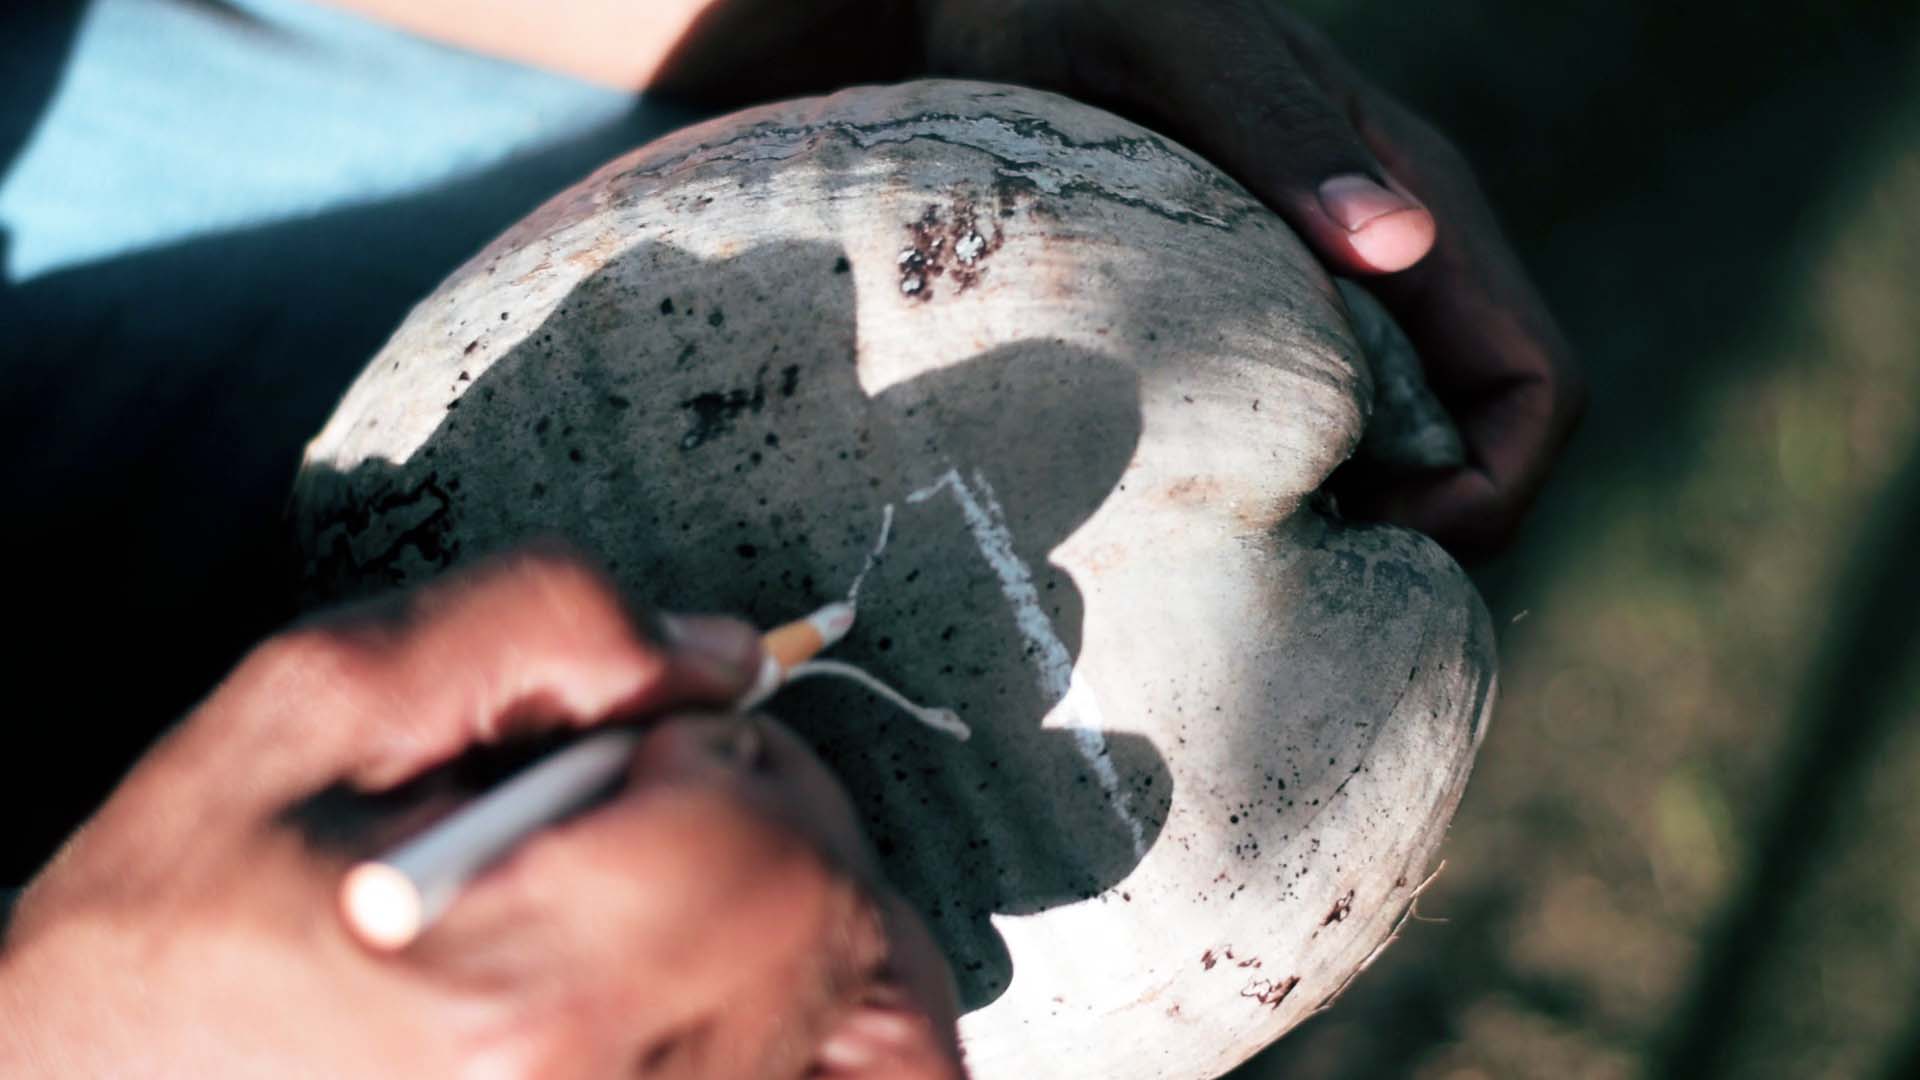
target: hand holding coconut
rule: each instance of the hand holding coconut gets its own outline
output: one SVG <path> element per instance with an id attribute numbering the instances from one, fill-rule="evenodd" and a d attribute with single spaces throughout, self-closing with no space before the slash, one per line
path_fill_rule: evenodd
<path id="1" fill-rule="evenodd" d="M 1254 0 L 1169 4 L 1146 0 L 923 0 L 926 52 L 935 70 L 1037 85 L 1105 105 L 1175 135 L 1228 172 L 1282 216 L 1333 272 L 1363 278 L 1413 340 L 1429 382 L 1459 427 L 1468 454 L 1464 466 L 1415 474 L 1360 476 L 1341 491 L 1347 508 L 1426 532 L 1460 555 L 1487 555 L 1509 541 L 1584 411 L 1586 390 L 1570 349 L 1502 232 L 1466 161 L 1445 137 L 1357 71 L 1317 31 L 1276 3 Z"/>

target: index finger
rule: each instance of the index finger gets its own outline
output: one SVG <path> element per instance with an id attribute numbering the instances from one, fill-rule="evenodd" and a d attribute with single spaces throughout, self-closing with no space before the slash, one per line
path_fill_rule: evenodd
<path id="1" fill-rule="evenodd" d="M 251 779 L 250 786 L 293 798 L 340 781 L 364 789 L 383 789 L 509 733 L 584 726 L 609 718 L 654 712 L 676 704 L 729 702 L 745 690 L 758 667 L 759 637 L 749 625 L 731 620 L 680 620 L 682 641 L 670 646 L 632 610 L 609 579 L 577 555 L 551 549 L 517 551 L 407 593 L 327 614 L 274 638 L 247 658 L 182 734 L 191 741 L 195 728 L 226 745 L 208 748 Z"/>

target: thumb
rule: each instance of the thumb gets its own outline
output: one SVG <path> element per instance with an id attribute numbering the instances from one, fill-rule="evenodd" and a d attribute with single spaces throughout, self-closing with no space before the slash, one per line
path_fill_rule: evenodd
<path id="1" fill-rule="evenodd" d="M 1317 186 L 1313 206 L 1298 200 L 1290 212 L 1283 211 L 1321 257 L 1339 270 L 1356 274 L 1392 273 L 1413 266 L 1432 248 L 1436 229 L 1431 215 L 1396 183 L 1358 172 L 1334 173 Z"/>
<path id="2" fill-rule="evenodd" d="M 1426 207 L 1381 166 L 1351 121 L 1344 81 L 1299 47 L 1306 31 L 1282 13 L 1227 4 L 1236 17 L 1179 9 L 1187 25 L 1149 53 L 1132 57 L 1149 76 L 1147 88 L 1158 101 L 1152 110 L 1173 121 L 1176 132 L 1285 218 L 1335 273 L 1359 276 L 1396 272 L 1417 263 L 1434 245 L 1436 221 Z M 1270 32 L 1254 32 L 1249 20 L 1271 20 Z"/>
<path id="3" fill-rule="evenodd" d="M 1287 49 L 1282 49 L 1264 60 L 1266 90 L 1235 91 L 1231 102 L 1214 102 L 1208 113 L 1226 121 L 1207 125 L 1217 129 L 1215 158 L 1293 226 L 1334 272 L 1356 275 L 1391 273 L 1414 265 L 1434 246 L 1435 220 L 1426 207 L 1386 172 L 1361 139 L 1347 115 Z M 1218 94 L 1225 88 L 1218 83 L 1202 86 L 1200 93 Z"/>

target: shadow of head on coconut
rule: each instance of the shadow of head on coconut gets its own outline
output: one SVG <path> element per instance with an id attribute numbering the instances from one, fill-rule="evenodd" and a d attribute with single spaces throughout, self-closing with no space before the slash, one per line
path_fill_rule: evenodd
<path id="1" fill-rule="evenodd" d="M 669 610 L 733 612 L 772 626 L 858 589 L 859 624 L 835 656 L 864 666 L 917 700 L 955 708 L 975 732 L 967 744 L 923 728 L 858 688 L 815 681 L 795 685 L 770 708 L 810 740 L 847 784 L 893 882 L 921 907 L 949 954 L 969 1008 L 993 1000 L 1013 977 L 1006 949 L 988 919 L 1095 898 L 1128 875 L 1158 834 L 1172 795 L 1166 763 L 1145 738 L 1100 731 L 1097 705 L 1070 684 L 1084 613 L 1082 595 L 1047 555 L 1093 513 L 1120 481 L 1141 432 L 1138 378 L 1123 361 L 1051 341 L 1023 341 L 870 393 L 858 378 L 853 277 L 841 251 L 824 244 L 767 244 L 726 259 L 700 260 L 666 243 L 640 243 L 578 282 L 535 330 L 504 341 L 477 316 L 432 364 L 451 365 L 430 406 L 445 413 L 399 463 L 376 456 L 341 471 L 309 461 L 296 510 L 311 603 L 414 582 L 526 539 L 557 534 L 598 555 L 632 595 Z"/>

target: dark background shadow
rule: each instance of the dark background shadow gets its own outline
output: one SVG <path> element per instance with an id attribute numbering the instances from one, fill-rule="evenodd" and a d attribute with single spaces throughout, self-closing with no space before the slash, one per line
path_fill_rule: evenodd
<path id="1" fill-rule="evenodd" d="M 1135 837 L 1112 805 L 1117 797 L 1153 842 L 1171 799 L 1171 778 L 1157 750 L 1141 736 L 1104 734 L 1105 755 L 1125 789 L 1107 792 L 1070 731 L 1039 727 L 1055 698 L 952 489 L 908 501 L 956 467 L 971 499 L 996 505 L 1068 658 L 1077 655 L 1085 609 L 1077 587 L 1047 556 L 1101 504 L 1130 461 L 1140 430 L 1137 377 L 1119 360 L 1045 340 L 1007 346 L 868 396 L 856 377 L 853 280 L 840 249 L 819 244 L 762 244 L 728 260 L 698 261 L 663 243 L 639 243 L 579 282 L 545 321 L 478 373 L 449 380 L 445 419 L 405 462 L 370 461 L 342 474 L 311 466 L 302 478 L 301 527 L 322 539 L 305 585 L 316 601 L 411 584 L 483 554 L 463 539 L 480 532 L 497 546 L 557 533 L 604 557 L 633 594 L 671 610 L 730 611 L 771 626 L 845 596 L 876 542 L 887 503 L 894 506 L 890 542 L 860 588 L 860 624 L 834 657 L 866 666 L 918 700 L 954 707 L 976 732 L 965 745 L 930 731 L 852 687 L 805 682 L 773 704 L 846 781 L 891 878 L 924 912 L 954 965 L 969 1009 L 986 1003 L 1009 985 L 1011 962 L 988 917 L 1094 898 L 1136 866 Z"/>
<path id="2" fill-rule="evenodd" d="M 1911 856 L 1911 822 L 1867 794 L 1916 768 L 1904 743 L 1920 656 L 1901 606 L 1913 536 L 1892 525 L 1915 504 L 1899 466 L 1912 418 L 1861 428 L 1862 401 L 1910 400 L 1920 353 L 1907 312 L 1920 282 L 1909 257 L 1916 202 L 1888 194 L 1890 172 L 1920 144 L 1920 6 L 1909 3 L 1698 5 L 1591 3 L 1546 7 L 1494 0 L 1431 9 L 1367 0 L 1305 3 L 1351 58 L 1456 137 L 1588 366 L 1594 392 L 1591 415 L 1513 552 L 1476 572 L 1503 635 L 1502 700 L 1445 855 L 1453 860 L 1420 909 L 1445 924 L 1416 922 L 1333 1009 L 1305 1025 L 1236 1077 L 1363 1078 L 1433 1074 L 1710 1076 L 1904 1073 L 1920 1024 L 1900 1034 L 1920 968 L 1904 941 L 1915 916 L 1898 873 L 1872 865 Z M 1825 483 L 1796 482 L 1796 436 L 1839 455 Z"/>

